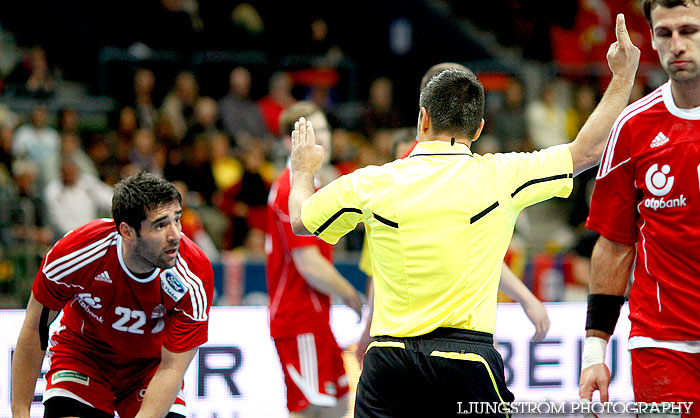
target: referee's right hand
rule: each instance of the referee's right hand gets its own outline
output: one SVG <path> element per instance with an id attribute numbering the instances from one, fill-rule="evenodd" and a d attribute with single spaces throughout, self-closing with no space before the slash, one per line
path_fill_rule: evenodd
<path id="1" fill-rule="evenodd" d="M 610 68 L 614 76 L 629 77 L 634 78 L 638 66 L 641 53 L 639 49 L 632 42 L 626 27 L 624 15 L 621 12 L 616 19 L 616 41 L 610 45 L 607 55 L 607 60 Z"/>
<path id="2" fill-rule="evenodd" d="M 313 175 L 319 170 L 323 163 L 324 159 L 324 150 L 322 146 L 315 144 L 315 135 L 311 121 L 307 121 L 303 116 L 295 123 L 295 127 L 292 133 L 291 169 L 293 173 L 307 173 Z"/>

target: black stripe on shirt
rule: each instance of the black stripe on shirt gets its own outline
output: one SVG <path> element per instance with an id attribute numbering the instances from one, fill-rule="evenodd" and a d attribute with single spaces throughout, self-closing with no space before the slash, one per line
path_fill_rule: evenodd
<path id="1" fill-rule="evenodd" d="M 326 229 L 337 219 L 343 214 L 347 212 L 352 212 L 362 214 L 362 210 L 355 208 L 342 208 L 332 216 L 314 232 L 314 235 L 318 235 Z"/>
<path id="2" fill-rule="evenodd" d="M 497 201 L 479 213 L 473 216 L 470 220 L 470 224 L 474 223 L 480 219 L 499 206 L 499 202 Z"/>
<path id="3" fill-rule="evenodd" d="M 512 194 L 511 192 L 511 197 L 516 197 L 514 196 L 525 188 L 529 186 L 544 182 L 551 181 L 568 178 L 572 178 L 574 174 L 570 173 L 565 174 L 561 174 L 542 178 L 529 180 L 525 183 L 517 188 Z"/>
<path id="4" fill-rule="evenodd" d="M 374 218 L 378 220 L 380 222 L 390 227 L 392 227 L 398 229 L 399 227 L 398 223 L 395 222 L 387 219 L 373 212 L 373 214 Z"/>
<path id="5" fill-rule="evenodd" d="M 526 187 L 544 182 L 557 180 L 574 177 L 572 173 L 565 174 L 561 174 L 537 179 L 532 179 L 520 186 L 512 193 L 511 192 L 511 197 L 515 197 L 515 195 L 521 191 Z M 480 219 L 499 206 L 498 202 L 494 203 L 470 219 L 470 224 L 474 223 Z"/>

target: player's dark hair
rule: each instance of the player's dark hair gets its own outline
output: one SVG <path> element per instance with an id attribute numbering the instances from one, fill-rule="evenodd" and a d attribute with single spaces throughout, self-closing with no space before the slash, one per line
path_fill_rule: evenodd
<path id="1" fill-rule="evenodd" d="M 642 0 L 642 8 L 646 19 L 650 27 L 653 28 L 651 16 L 651 12 L 655 6 L 658 6 L 666 8 L 671 8 L 679 6 L 687 6 L 693 4 L 700 6 L 696 0 Z"/>
<path id="2" fill-rule="evenodd" d="M 112 215 L 118 232 L 120 224 L 124 222 L 139 232 L 142 221 L 146 219 L 147 212 L 161 205 L 176 201 L 181 204 L 181 195 L 173 185 L 162 177 L 146 172 L 139 172 L 120 181 L 115 187 L 112 202 Z"/>
<path id="3" fill-rule="evenodd" d="M 302 117 L 308 118 L 312 115 L 322 111 L 315 103 L 308 101 L 300 101 L 285 109 L 280 116 L 280 131 L 282 136 L 291 136 L 295 123 Z"/>
<path id="4" fill-rule="evenodd" d="M 420 99 L 420 108 L 425 107 L 431 119 L 433 131 L 436 135 L 442 133 L 458 137 L 472 138 L 479 129 L 484 112 L 484 90 L 481 84 L 473 73 L 454 69 L 444 71 L 432 78 L 421 92 Z"/>

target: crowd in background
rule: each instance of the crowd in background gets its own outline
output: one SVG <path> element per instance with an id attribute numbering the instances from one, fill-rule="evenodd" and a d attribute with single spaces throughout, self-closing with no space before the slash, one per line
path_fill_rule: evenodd
<path id="1" fill-rule="evenodd" d="M 0 89 L 7 96 L 34 98 L 36 104 L 26 115 L 0 104 L 0 292 L 25 297 L 44 251 L 67 232 L 97 217 L 110 217 L 111 189 L 122 177 L 143 170 L 159 174 L 176 184 L 183 197 L 182 231 L 197 242 L 215 263 L 224 252 L 237 251 L 258 259 L 265 255 L 266 205 L 270 187 L 278 172 L 287 164 L 288 144 L 279 128 L 279 116 L 289 105 L 303 99 L 315 102 L 327 113 L 333 130 L 332 175 L 337 176 L 371 164 L 382 164 L 390 160 L 394 139 L 415 134 L 413 115 L 407 115 L 397 104 L 396 92 L 398 88 L 414 91 L 418 80 L 409 86 L 397 85 L 391 77 L 377 76 L 363 90 L 354 92 L 359 99 L 350 113 L 336 94 L 340 87 L 332 68 L 344 54 L 337 46 L 322 41 L 328 29 L 321 18 L 311 23 L 316 55 L 326 58 L 321 66 L 317 61 L 302 71 L 289 72 L 282 68 L 262 75 L 249 66 L 230 66 L 227 89 L 201 91 L 206 79 L 183 67 L 172 76 L 146 66 L 132 66 L 127 83 L 114 98 L 116 105 L 104 128 L 87 127 L 76 108 L 66 107 L 51 113 L 43 101 L 54 97 L 61 82 L 60 68 L 52 67 L 42 44 L 17 48 L 15 57 L 0 52 Z M 473 145 L 476 153 L 528 151 L 571 141 L 599 100 L 602 85 L 598 79 L 555 76 L 531 93 L 524 81 L 510 74 L 500 85 L 487 85 L 486 124 L 482 137 Z M 527 235 L 539 227 L 520 220 L 512 253 L 537 252 L 570 252 L 584 259 L 584 268 L 573 262 L 574 275 L 585 286 L 585 261 L 590 254 L 592 236 L 584 227 L 595 170 L 590 170 L 577 178 L 573 198 L 555 203 L 553 212 L 569 232 L 564 239 L 553 234 L 536 249 Z M 358 239 L 346 239 L 340 250 L 355 252 L 361 249 L 361 230 Z M 636 87 L 633 100 L 648 92 L 649 87 L 641 83 Z M 17 301 L 2 301 L 5 305 L 18 306 Z"/>

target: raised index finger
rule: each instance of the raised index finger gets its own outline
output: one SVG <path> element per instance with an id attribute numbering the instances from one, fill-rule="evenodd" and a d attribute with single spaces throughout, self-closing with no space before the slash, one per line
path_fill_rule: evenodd
<path id="1" fill-rule="evenodd" d="M 625 24 L 625 18 L 623 13 L 618 13 L 616 20 L 616 35 L 617 41 L 621 43 L 630 44 L 631 40 Z"/>

